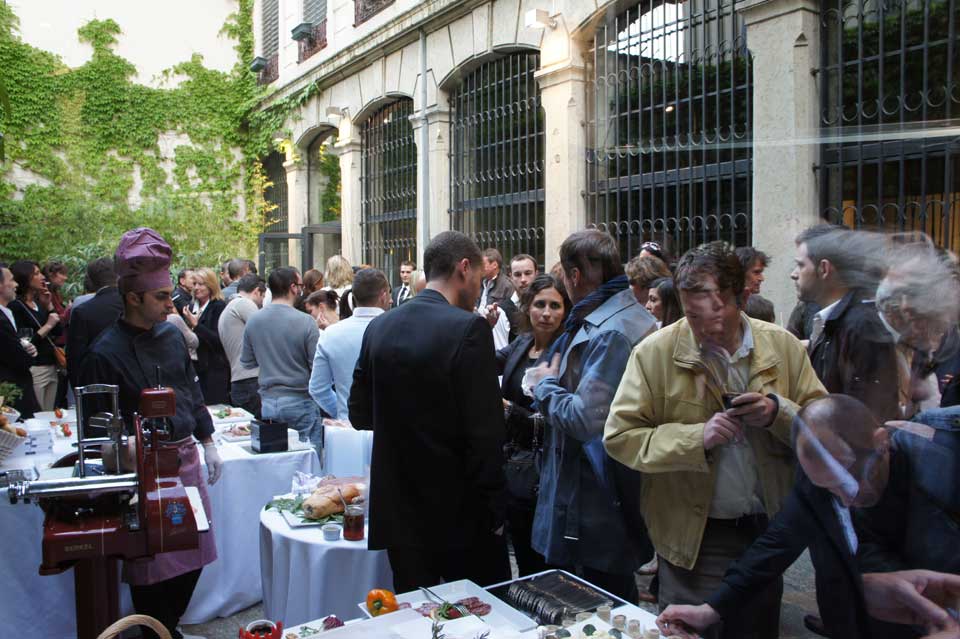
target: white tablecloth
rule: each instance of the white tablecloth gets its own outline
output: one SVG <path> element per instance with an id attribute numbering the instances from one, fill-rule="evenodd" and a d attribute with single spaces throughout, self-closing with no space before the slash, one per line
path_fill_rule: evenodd
<path id="1" fill-rule="evenodd" d="M 373 436 L 373 431 L 360 431 L 349 428 L 327 426 L 324 430 L 324 473 L 340 477 L 357 476 L 364 477 L 369 475 L 369 468 L 371 463 Z"/>
<path id="2" fill-rule="evenodd" d="M 364 600 L 369 590 L 375 588 L 392 588 L 393 579 L 386 551 L 368 551 L 366 540 L 325 542 L 319 526 L 292 529 L 277 511 L 261 511 L 260 520 L 260 557 L 265 618 L 281 621 L 288 627 L 334 613 L 344 621 L 364 616 L 356 604 Z"/>
<path id="3" fill-rule="evenodd" d="M 319 460 L 313 448 L 285 453 L 252 455 L 240 443 L 221 443 L 220 453 L 224 463 L 223 474 L 219 482 L 210 488 L 213 527 L 219 559 L 205 568 L 190 605 L 182 621 L 186 623 L 203 623 L 219 616 L 228 616 L 261 600 L 259 565 L 258 513 L 274 495 L 289 491 L 294 471 L 320 473 Z M 0 498 L 0 538 L 5 539 L 3 557 L 0 561 L 0 583 L 4 584 L 4 596 L 0 598 L 0 619 L 4 627 L 29 627 L 34 629 L 37 637 L 75 639 L 73 571 L 54 576 L 39 576 L 43 512 L 35 505 L 11 505 L 4 493 Z M 70 450 L 70 440 L 56 440 L 54 456 L 15 456 L 0 466 L 0 470 L 23 467 L 31 462 L 41 467 Z M 121 585 L 121 605 L 124 611 L 131 612 L 128 587 Z"/>

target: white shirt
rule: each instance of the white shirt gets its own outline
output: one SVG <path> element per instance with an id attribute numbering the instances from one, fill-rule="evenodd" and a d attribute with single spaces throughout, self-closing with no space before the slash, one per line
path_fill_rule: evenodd
<path id="1" fill-rule="evenodd" d="M 826 322 L 831 318 L 834 311 L 842 298 L 824 308 L 814 315 L 812 323 L 812 327 L 809 342 L 812 345 L 816 343 L 823 331 Z"/>
<path id="2" fill-rule="evenodd" d="M 13 326 L 15 331 L 17 331 L 17 325 L 12 312 L 8 307 L 0 304 L 0 310 L 2 310 L 9 320 Z"/>

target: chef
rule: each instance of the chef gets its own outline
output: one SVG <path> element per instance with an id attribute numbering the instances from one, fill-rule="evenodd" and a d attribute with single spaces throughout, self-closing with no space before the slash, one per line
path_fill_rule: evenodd
<path id="1" fill-rule="evenodd" d="M 120 318 L 96 339 L 83 363 L 80 378 L 83 384 L 101 383 L 119 386 L 119 408 L 129 427 L 143 389 L 157 385 L 158 370 L 161 385 L 174 389 L 176 396 L 176 415 L 169 419 L 170 442 L 178 447 L 180 460 L 179 476 L 185 486 L 197 486 L 207 513 L 212 513 L 205 483 L 215 484 L 221 472 L 222 463 L 211 437 L 214 430 L 211 417 L 204 404 L 198 380 L 180 331 L 165 319 L 174 309 L 169 271 L 171 249 L 159 234 L 148 228 L 138 228 L 123 234 L 114 258 L 124 310 Z M 199 548 L 195 550 L 161 553 L 149 562 L 127 562 L 124 567 L 124 580 L 129 584 L 136 612 L 156 618 L 167 628 L 174 639 L 188 638 L 176 628 L 188 605 L 203 567 L 217 558 L 212 530 L 201 534 Z M 208 472 L 207 482 L 202 478 L 200 460 L 195 438 L 202 444 Z M 151 639 L 158 636 L 148 629 L 146 636 Z"/>

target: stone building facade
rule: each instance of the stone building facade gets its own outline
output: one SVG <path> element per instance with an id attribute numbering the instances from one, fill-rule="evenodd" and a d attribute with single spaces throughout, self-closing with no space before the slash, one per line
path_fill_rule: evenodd
<path id="1" fill-rule="evenodd" d="M 950 249 L 960 245 L 957 130 L 950 120 L 960 107 L 960 88 L 955 84 L 958 34 L 930 21 L 949 5 L 943 0 L 859 1 L 817 0 L 425 0 L 256 0 L 257 68 L 270 90 L 263 107 L 314 86 L 317 91 L 286 121 L 282 157 L 273 158 L 276 176 L 283 181 L 285 226 L 275 237 L 293 264 L 307 256 L 311 267 L 338 250 L 353 263 L 374 263 L 394 279 L 401 259 L 418 258 L 430 237 L 448 228 L 463 230 L 505 254 L 530 253 L 548 268 L 556 261 L 560 243 L 570 232 L 592 225 L 618 236 L 626 260 L 648 239 L 664 243 L 675 254 L 710 238 L 758 246 L 773 257 L 764 291 L 784 320 L 796 300 L 790 273 L 796 233 L 823 218 L 856 226 L 925 231 Z M 320 143 L 340 157 L 341 217 L 339 241 L 315 221 L 319 175 L 310 161 Z M 912 69 L 918 51 L 929 64 Z M 946 71 L 939 73 L 929 63 L 942 60 Z"/>

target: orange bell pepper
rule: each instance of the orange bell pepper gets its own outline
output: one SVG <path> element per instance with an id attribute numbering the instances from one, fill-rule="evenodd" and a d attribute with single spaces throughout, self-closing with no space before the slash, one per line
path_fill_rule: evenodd
<path id="1" fill-rule="evenodd" d="M 398 607 L 395 595 L 391 591 L 383 589 L 374 589 L 369 592 L 366 598 L 366 605 L 368 610 L 374 617 L 391 612 L 396 611 Z"/>

